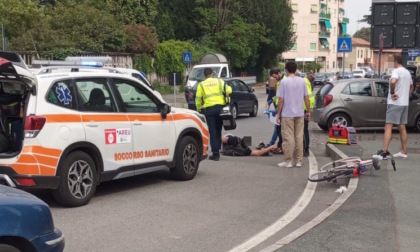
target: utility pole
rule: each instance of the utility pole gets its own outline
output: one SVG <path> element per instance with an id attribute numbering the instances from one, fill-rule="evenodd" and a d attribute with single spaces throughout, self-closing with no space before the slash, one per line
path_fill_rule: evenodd
<path id="1" fill-rule="evenodd" d="M 7 47 L 6 49 L 6 41 L 4 29 L 4 24 L 1 25 L 2 35 L 2 50 L 5 51 L 6 51 Z"/>

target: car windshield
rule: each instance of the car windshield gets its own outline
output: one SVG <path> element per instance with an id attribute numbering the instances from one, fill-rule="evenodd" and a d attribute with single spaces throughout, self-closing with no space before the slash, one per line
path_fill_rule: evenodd
<path id="1" fill-rule="evenodd" d="M 193 68 L 190 74 L 189 75 L 188 79 L 194 81 L 200 80 L 204 80 L 205 78 L 204 73 L 204 69 L 208 67 L 200 67 L 198 68 Z M 211 68 L 213 71 L 215 77 L 219 76 L 220 68 L 221 67 L 211 67 Z"/>
<path id="2" fill-rule="evenodd" d="M 321 73 L 317 73 L 316 75 L 315 73 L 315 78 L 324 78 L 325 76 L 325 74 Z"/>
<path id="3" fill-rule="evenodd" d="M 355 70 L 357 71 L 353 71 L 353 73 L 360 73 L 360 74 L 364 72 L 360 70 Z"/>

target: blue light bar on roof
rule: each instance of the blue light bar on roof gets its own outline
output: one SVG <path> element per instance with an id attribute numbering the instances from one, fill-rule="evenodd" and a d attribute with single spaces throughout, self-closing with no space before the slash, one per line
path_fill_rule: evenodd
<path id="1" fill-rule="evenodd" d="M 81 64 L 83 66 L 101 67 L 105 66 L 104 65 L 102 62 L 90 61 L 82 61 Z"/>

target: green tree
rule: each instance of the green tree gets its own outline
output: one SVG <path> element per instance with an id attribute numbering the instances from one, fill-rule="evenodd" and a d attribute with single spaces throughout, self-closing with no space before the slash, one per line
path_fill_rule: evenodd
<path id="1" fill-rule="evenodd" d="M 179 72 L 183 75 L 186 68 L 185 64 L 183 62 L 182 58 L 183 52 L 187 51 L 191 52 L 194 58 L 194 47 L 190 42 L 173 40 L 169 40 L 159 44 L 158 49 L 154 54 L 155 58 L 154 68 L 155 68 L 157 74 L 161 76 L 167 76 L 171 72 Z"/>
<path id="2" fill-rule="evenodd" d="M 156 32 L 158 36 L 160 42 L 167 40 L 175 39 L 175 35 L 174 28 L 170 15 L 167 13 L 162 13 L 158 16 L 160 17 L 156 19 L 155 26 Z"/>
<path id="3" fill-rule="evenodd" d="M 48 9 L 48 13 L 51 17 L 51 26 L 59 35 L 59 43 L 55 46 L 62 47 L 70 47 L 80 49 L 84 51 L 98 52 L 109 51 L 124 51 L 126 47 L 126 37 L 125 28 L 123 24 L 117 20 L 110 14 L 104 11 L 95 8 L 87 4 L 82 3 L 78 4 L 66 4 L 57 3 L 55 7 Z"/>
<path id="4" fill-rule="evenodd" d="M 355 38 L 361 38 L 365 40 L 370 42 L 371 38 L 371 28 L 369 27 L 366 27 L 362 28 L 355 32 L 356 33 L 352 36 Z"/>
<path id="5" fill-rule="evenodd" d="M 230 62 L 232 68 L 237 68 L 254 67 L 256 63 L 256 58 L 258 51 L 258 49 L 262 44 L 270 42 L 264 37 L 266 28 L 258 24 L 249 24 L 244 22 L 242 18 L 238 17 L 230 24 L 226 25 L 224 29 L 213 36 L 214 47 L 217 48 L 226 55 Z"/>
<path id="6" fill-rule="evenodd" d="M 169 39 L 182 40 L 193 40 L 197 41 L 200 39 L 201 35 L 200 27 L 196 25 L 195 19 L 196 20 L 200 18 L 199 14 L 195 11 L 194 11 L 197 6 L 197 0 L 159 0 L 158 10 L 159 14 L 159 18 L 155 18 L 155 22 L 154 22 L 160 41 L 171 40 Z M 166 19 L 165 15 L 169 16 L 169 23 L 164 19 Z M 167 38 L 165 34 L 169 34 Z"/>
<path id="7" fill-rule="evenodd" d="M 149 0 L 145 1 L 133 0 L 106 0 L 107 5 L 110 12 L 119 20 L 125 24 L 129 24 L 133 25 L 135 24 L 152 25 L 154 20 L 157 15 L 158 0 Z"/>
<path id="8" fill-rule="evenodd" d="M 241 0 L 244 11 L 242 12 L 248 15 L 242 14 L 248 23 L 254 23 L 265 24 L 266 30 L 267 30 L 266 37 L 268 39 L 268 43 L 262 43 L 259 48 L 257 55 L 257 61 L 256 65 L 258 77 L 261 77 L 264 67 L 267 68 L 277 64 L 278 59 L 278 55 L 288 50 L 290 47 L 294 37 L 294 34 L 291 28 L 292 24 L 292 11 L 287 0 Z"/>
<path id="9" fill-rule="evenodd" d="M 36 2 L 25 0 L 0 0 L 0 24 L 3 24 L 5 28 L 5 37 L 9 40 L 20 36 L 35 27 L 43 20 L 44 16 L 42 10 L 38 9 Z M 29 38 L 32 36 L 28 34 Z M 15 49 L 21 49 L 16 47 L 15 47 Z"/>

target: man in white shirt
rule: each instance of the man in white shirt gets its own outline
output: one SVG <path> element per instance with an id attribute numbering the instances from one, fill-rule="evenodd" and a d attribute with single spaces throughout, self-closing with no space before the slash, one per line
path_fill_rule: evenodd
<path id="1" fill-rule="evenodd" d="M 392 129 L 393 125 L 398 125 L 401 141 L 401 151 L 393 156 L 396 157 L 407 158 L 407 133 L 405 125 L 407 124 L 409 97 L 413 90 L 413 84 L 411 75 L 407 69 L 402 66 L 402 54 L 394 54 L 394 69 L 390 78 L 390 83 L 387 103 L 388 105 L 386 115 L 385 134 L 384 132 L 383 150 L 378 151 L 378 154 L 384 157 L 390 155 L 388 149 L 392 136 Z"/>

